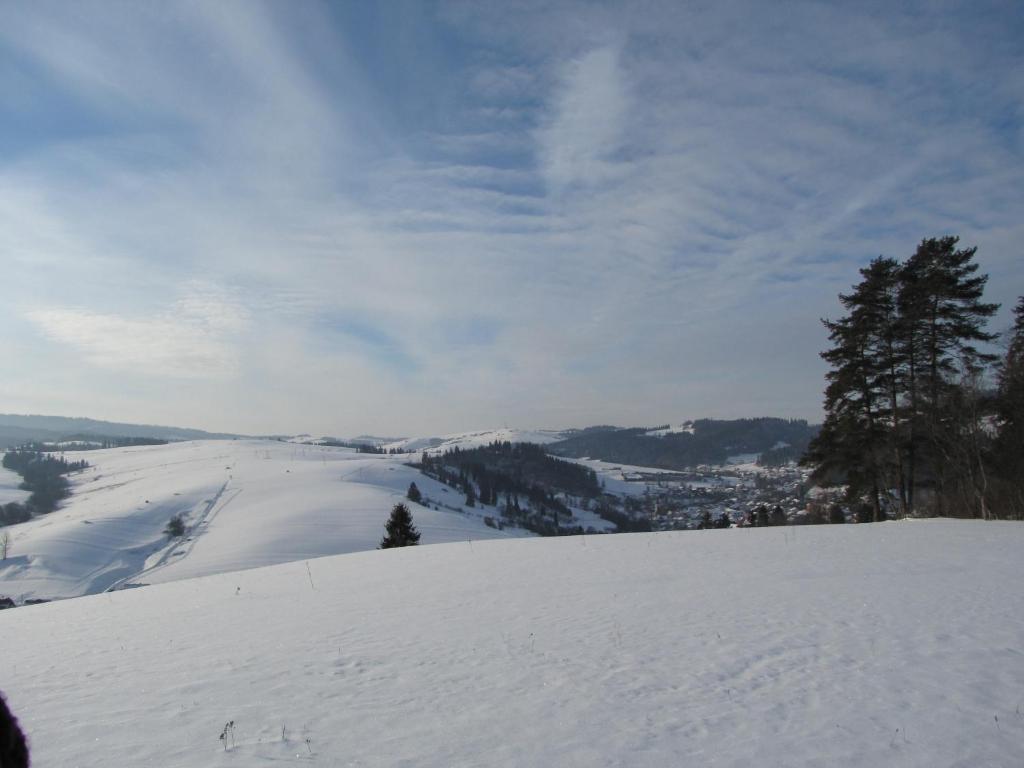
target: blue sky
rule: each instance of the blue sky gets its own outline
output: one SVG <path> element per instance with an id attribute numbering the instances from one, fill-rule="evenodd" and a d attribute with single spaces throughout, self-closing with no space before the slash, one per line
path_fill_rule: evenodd
<path id="1" fill-rule="evenodd" d="M 878 254 L 906 258 L 923 237 L 958 233 L 991 277 L 988 297 L 1005 305 L 993 327 L 1003 328 L 1024 281 L 1024 17 L 1018 3 L 606 3 L 458 2 L 320 3 L 0 2 L 0 358 L 0 411 L 63 414 L 257 432 L 413 434 L 499 426 L 581 426 L 593 423 L 655 424 L 703 416 L 820 417 L 825 337 L 818 318 L 838 314 L 836 295 L 857 280 L 857 269 Z"/>

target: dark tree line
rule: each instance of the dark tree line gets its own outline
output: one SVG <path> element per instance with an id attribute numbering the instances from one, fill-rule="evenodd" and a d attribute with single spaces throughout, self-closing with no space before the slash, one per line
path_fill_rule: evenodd
<path id="1" fill-rule="evenodd" d="M 88 464 L 84 461 L 70 462 L 63 458 L 57 458 L 36 451 L 19 449 L 5 453 L 2 462 L 2 466 L 16 472 L 22 476 L 21 488 L 30 491 L 31 495 L 25 504 L 11 503 L 0 507 L 0 525 L 8 525 L 26 521 L 36 514 L 44 514 L 54 510 L 59 502 L 69 494 L 69 485 L 65 475 L 73 471 L 84 469 Z"/>
<path id="2" fill-rule="evenodd" d="M 1023 331 L 1020 305 L 1007 359 L 1000 364 L 997 356 L 983 349 L 998 338 L 985 327 L 999 306 L 982 300 L 988 276 L 977 274 L 976 248 L 959 248 L 956 236 L 922 240 L 915 253 L 904 262 L 880 256 L 860 271 L 862 279 L 850 292 L 839 297 L 846 314 L 838 320 L 823 320 L 832 346 L 821 355 L 830 366 L 825 394 L 825 422 L 802 460 L 814 468 L 813 479 L 821 484 L 846 484 L 850 501 L 867 504 L 871 513 L 858 513 L 858 519 L 880 520 L 889 515 L 933 514 L 990 517 L 1021 516 L 1021 503 L 1011 503 L 1015 487 L 1019 498 L 1021 475 L 1012 471 L 1023 443 L 1013 441 L 1012 430 L 1020 428 L 1019 381 L 1012 378 L 1020 367 Z M 998 391 L 985 382 L 994 365 L 1000 371 Z"/>
<path id="3" fill-rule="evenodd" d="M 375 444 L 358 441 L 336 440 L 331 439 L 329 440 L 321 440 L 316 444 L 329 447 L 343 447 L 355 449 L 358 453 L 380 455 L 400 455 L 407 452 L 397 448 L 391 448 L 387 449 L 381 446 Z"/>
<path id="4" fill-rule="evenodd" d="M 602 497 L 598 501 L 595 511 L 598 516 L 616 525 L 616 532 L 648 532 L 652 530 L 651 519 L 643 513 L 643 509 L 638 500 L 627 496 L 624 501 L 627 511 L 620 510 L 610 503 L 607 497 Z"/>
<path id="5" fill-rule="evenodd" d="M 40 442 L 36 441 L 25 443 L 21 446 L 20 450 L 49 453 L 60 452 L 87 451 L 123 447 L 165 445 L 170 441 L 165 439 L 146 437 L 116 437 L 82 434 L 68 436 L 56 442 Z"/>
<path id="6" fill-rule="evenodd" d="M 671 432 L 655 437 L 649 427 L 623 429 L 609 426 L 593 427 L 573 432 L 567 439 L 544 446 L 551 453 L 557 455 L 595 458 L 614 463 L 679 470 L 704 464 L 723 464 L 730 455 L 762 452 L 770 461 L 777 460 L 781 463 L 799 458 L 818 429 L 805 421 L 774 418 L 751 418 L 730 420 L 700 419 L 692 422 L 692 432 Z M 789 444 L 786 448 L 774 448 L 781 443 Z"/>
<path id="7" fill-rule="evenodd" d="M 764 504 L 760 504 L 748 513 L 745 523 L 748 527 L 760 527 L 783 526 L 790 524 L 785 512 L 778 504 L 769 510 L 768 506 Z M 705 513 L 705 522 L 710 522 L 710 513 Z M 820 522 L 826 522 L 822 519 Z M 845 522 L 844 518 L 841 522 Z"/>
<path id="8" fill-rule="evenodd" d="M 463 492 L 467 506 L 492 506 L 501 510 L 505 518 L 514 524 L 544 535 L 554 535 L 583 532 L 579 526 L 571 527 L 567 525 L 572 515 L 569 506 L 558 496 L 558 492 L 583 498 L 600 496 L 600 487 L 594 470 L 548 456 L 541 445 L 496 441 L 486 446 L 467 450 L 455 448 L 435 456 L 423 453 L 419 468 L 425 474 Z"/>

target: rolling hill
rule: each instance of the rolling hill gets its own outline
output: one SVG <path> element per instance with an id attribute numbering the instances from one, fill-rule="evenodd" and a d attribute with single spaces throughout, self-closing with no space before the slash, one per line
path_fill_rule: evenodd
<path id="1" fill-rule="evenodd" d="M 770 451 L 778 461 L 798 459 L 819 428 L 804 421 L 773 418 L 727 420 L 701 419 L 680 425 L 652 429 L 644 427 L 628 428 L 601 426 L 567 432 L 563 439 L 551 442 L 547 447 L 555 455 L 579 458 L 587 457 L 604 461 L 648 467 L 679 470 L 704 464 L 724 464 L 732 457 L 744 457 L 748 462 Z"/>
<path id="2" fill-rule="evenodd" d="M 1017 588 L 1024 531 L 1020 524 L 935 520 L 882 524 L 464 542 L 323 558 L 0 612 L 4 693 L 30 736 L 35 765 L 60 767 L 102 765 L 207 768 L 287 763 L 332 766 L 763 766 L 856 768 L 1019 765 L 1024 737 L 1024 597 Z"/>
<path id="3" fill-rule="evenodd" d="M 16 600 L 73 597 L 134 583 L 153 583 L 376 548 L 390 510 L 414 480 L 428 497 L 451 508 L 412 507 L 424 544 L 531 534 L 517 529 L 499 531 L 484 525 L 484 512 L 463 509 L 459 496 L 404 464 L 408 457 L 359 454 L 350 449 L 251 439 L 198 441 L 91 451 L 74 455 L 88 460 L 90 468 L 70 476 L 73 494 L 57 511 L 6 529 L 11 537 L 9 557 L 0 564 L 0 593 Z M 182 515 L 189 531 L 183 540 L 170 540 L 162 530 L 173 515 Z"/>
<path id="4" fill-rule="evenodd" d="M 73 436 L 156 438 L 168 440 L 222 439 L 239 437 L 229 433 L 214 433 L 196 429 L 153 425 L 143 425 L 96 420 L 89 418 L 34 415 L 0 414 L 0 450 L 33 441 L 57 441 Z"/>

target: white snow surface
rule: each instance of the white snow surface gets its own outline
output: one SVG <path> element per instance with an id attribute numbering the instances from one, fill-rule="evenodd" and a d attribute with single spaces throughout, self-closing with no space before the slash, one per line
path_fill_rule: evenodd
<path id="1" fill-rule="evenodd" d="M 645 436 L 662 437 L 668 434 L 686 433 L 691 434 L 695 434 L 695 428 L 692 421 L 688 421 L 681 424 L 661 429 L 646 431 Z"/>
<path id="2" fill-rule="evenodd" d="M 1024 750 L 1024 593 L 1018 588 L 1024 524 L 954 521 L 921 522 L 470 542 L 355 554 L 288 564 L 0 612 L 4 692 L 31 739 L 34 766 L 210 767 L 283 763 L 331 766 L 826 766 L 920 768 L 1021 766 Z M 218 738 L 228 720 L 236 724 L 226 752 Z"/>
<path id="3" fill-rule="evenodd" d="M 580 458 L 561 456 L 556 458 L 585 466 L 593 470 L 607 492 L 622 496 L 641 496 L 647 489 L 647 483 L 629 480 L 628 476 L 643 474 L 655 475 L 660 474 L 673 474 L 675 470 L 645 467 L 604 461 L 587 457 Z"/>
<path id="4" fill-rule="evenodd" d="M 497 441 L 503 442 L 547 444 L 564 438 L 565 432 L 554 430 L 529 430 L 504 428 L 500 429 L 458 433 L 443 436 L 410 438 L 397 441 L 384 445 L 384 449 L 394 449 L 412 452 L 426 451 L 430 453 L 442 453 L 457 447 L 462 450 L 481 447 Z"/>
<path id="5" fill-rule="evenodd" d="M 751 453 L 737 454 L 726 457 L 726 466 L 737 466 L 754 467 L 760 456 L 760 452 L 753 452 Z"/>
<path id="6" fill-rule="evenodd" d="M 23 490 L 19 488 L 22 481 L 21 476 L 15 472 L 4 467 L 0 466 L 0 504 L 17 503 L 21 503 L 27 500 L 30 495 L 28 491 Z"/>
<path id="7" fill-rule="evenodd" d="M 459 493 L 443 493 L 441 485 L 402 463 L 410 457 L 360 454 L 350 449 L 300 445 L 272 440 L 210 440 L 102 450 L 71 454 L 90 463 L 90 468 L 72 475 L 72 495 L 57 511 L 6 529 L 11 533 L 10 556 L 0 564 L 0 594 L 16 599 L 69 597 L 100 592 L 123 584 L 164 582 L 328 555 L 376 549 L 392 506 L 402 499 L 412 481 L 430 498 L 442 500 L 461 511 L 410 506 L 423 544 L 532 534 L 516 529 L 501 531 L 485 526 L 482 515 L 494 513 L 490 509 L 464 510 Z M 171 541 L 162 531 L 175 514 L 183 515 L 189 532 L 185 538 Z"/>

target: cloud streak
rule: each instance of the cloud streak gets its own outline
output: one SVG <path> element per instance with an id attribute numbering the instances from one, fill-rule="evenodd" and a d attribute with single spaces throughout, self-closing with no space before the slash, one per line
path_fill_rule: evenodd
<path id="1" fill-rule="evenodd" d="M 13 409 L 52 410 L 30 392 L 58 356 L 89 384 L 81 402 L 117 417 L 103 370 L 188 381 L 187 392 L 152 397 L 189 423 L 242 431 L 409 432 L 481 427 L 506 422 L 527 426 L 581 425 L 590 422 L 652 423 L 704 415 L 817 415 L 821 385 L 819 317 L 836 312 L 835 294 L 855 281 L 857 268 L 878 253 L 905 257 L 920 238 L 951 231 L 976 245 L 999 302 L 1022 292 L 1016 245 L 1024 234 L 1024 63 L 1018 44 L 1021 22 L 1001 6 L 888 7 L 878 14 L 840 6 L 663 3 L 520 5 L 445 2 L 403 24 L 385 10 L 229 2 L 105 6 L 103 14 L 37 4 L 0 9 L 0 66 L 20 75 L 0 83 L 0 189 L 0 328 L 27 321 L 40 350 L 7 395 Z M 124 417 L 145 418 L 144 397 Z"/>
<path id="2" fill-rule="evenodd" d="M 241 307 L 208 294 L 193 293 L 180 299 L 172 309 L 139 317 L 127 317 L 83 309 L 42 308 L 28 311 L 27 316 L 47 337 L 67 346 L 91 365 L 137 377 L 200 379 L 223 379 L 237 374 L 239 366 L 239 351 L 232 341 L 248 325 L 248 312 Z"/>

